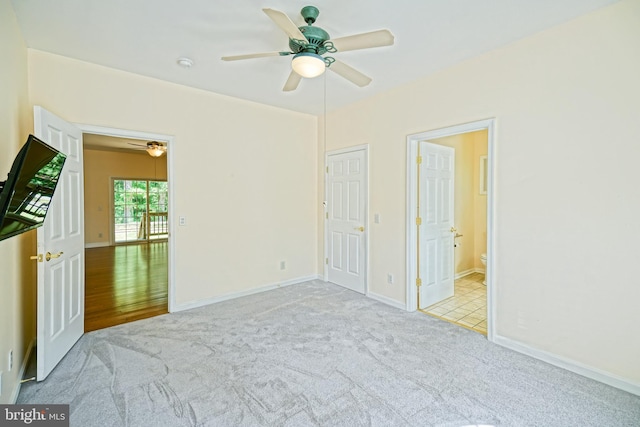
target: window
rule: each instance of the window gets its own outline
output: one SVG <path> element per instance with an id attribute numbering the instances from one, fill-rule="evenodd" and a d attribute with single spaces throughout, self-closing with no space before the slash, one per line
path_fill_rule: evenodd
<path id="1" fill-rule="evenodd" d="M 168 187 L 166 181 L 137 180 L 113 179 L 113 221 L 114 239 L 115 243 L 121 243 L 147 241 L 159 239 L 166 239 L 168 235 L 167 211 L 168 203 Z"/>

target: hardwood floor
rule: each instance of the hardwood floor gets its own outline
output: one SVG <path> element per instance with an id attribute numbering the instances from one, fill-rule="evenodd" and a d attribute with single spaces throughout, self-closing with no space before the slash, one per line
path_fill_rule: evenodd
<path id="1" fill-rule="evenodd" d="M 85 249 L 86 284 L 85 289 L 85 332 L 155 316 L 168 312 L 167 292 L 168 288 L 168 242 L 153 242 L 155 243 Z"/>

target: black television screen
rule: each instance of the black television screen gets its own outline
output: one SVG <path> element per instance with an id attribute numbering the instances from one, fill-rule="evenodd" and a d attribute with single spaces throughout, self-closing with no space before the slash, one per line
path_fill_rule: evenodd
<path id="1" fill-rule="evenodd" d="M 15 159 L 6 181 L 0 184 L 0 240 L 4 239 L 41 226 L 44 221 L 66 159 L 66 156 L 34 136 L 30 135 L 27 141 L 21 149 Z"/>

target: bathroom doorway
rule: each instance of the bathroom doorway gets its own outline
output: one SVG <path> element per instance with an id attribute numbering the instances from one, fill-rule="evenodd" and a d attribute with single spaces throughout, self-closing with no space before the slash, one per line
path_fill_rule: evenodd
<path id="1" fill-rule="evenodd" d="M 454 183 L 453 187 L 454 223 L 452 276 L 453 280 L 453 295 L 421 308 L 420 311 L 486 335 L 487 329 L 485 264 L 486 260 L 487 204 L 486 179 L 483 179 L 486 169 L 483 165 L 487 158 L 488 144 L 487 129 L 484 129 L 438 138 L 429 139 L 429 143 L 455 150 Z"/>
<path id="2" fill-rule="evenodd" d="M 492 182 L 493 120 L 487 120 L 408 136 L 408 208 L 409 216 L 407 220 L 408 287 L 407 309 L 420 311 L 491 337 L 492 298 L 491 275 L 492 245 Z M 455 152 L 455 160 L 450 167 L 454 170 L 451 185 L 453 189 L 453 224 L 444 231 L 445 237 L 435 242 L 424 232 L 433 218 L 422 218 L 435 210 L 443 210 L 431 202 L 436 187 L 445 188 L 449 182 L 435 183 L 430 177 L 434 174 L 428 171 L 435 159 L 432 152 L 428 160 L 421 151 L 421 147 L 447 147 Z M 454 283 L 449 294 L 434 297 L 440 277 L 444 279 L 452 276 Z M 439 247 L 446 248 L 453 245 L 453 262 L 434 262 Z"/>

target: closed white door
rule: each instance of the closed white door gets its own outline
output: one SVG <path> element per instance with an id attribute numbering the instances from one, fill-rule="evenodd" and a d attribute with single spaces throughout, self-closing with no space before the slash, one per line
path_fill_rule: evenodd
<path id="1" fill-rule="evenodd" d="M 421 220 L 421 224 L 419 228 L 419 275 L 422 283 L 419 289 L 419 308 L 424 308 L 454 295 L 454 196 L 455 152 L 453 148 L 422 141 L 420 145 L 420 153 L 422 160 L 420 167 L 419 200 L 419 213 Z"/>
<path id="2" fill-rule="evenodd" d="M 35 135 L 67 156 L 63 170 L 45 221 L 37 232 L 37 241 L 38 253 L 44 255 L 37 269 L 37 381 L 44 380 L 84 332 L 84 224 L 82 134 L 80 130 L 37 105 L 34 109 Z M 46 254 L 52 255 L 48 261 Z"/>
<path id="3" fill-rule="evenodd" d="M 327 155 L 328 174 L 327 181 L 327 209 L 328 281 L 364 294 L 366 290 L 366 273 L 367 249 L 366 240 L 368 235 L 367 224 L 367 187 L 368 177 L 366 148 L 357 150 Z"/>

